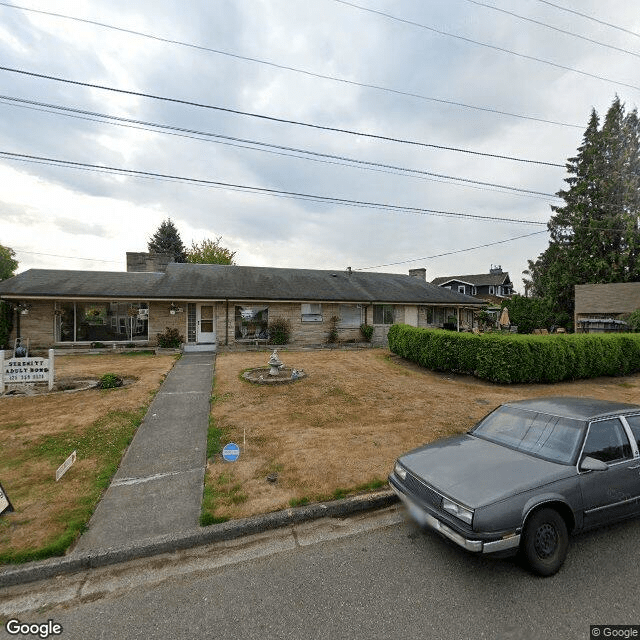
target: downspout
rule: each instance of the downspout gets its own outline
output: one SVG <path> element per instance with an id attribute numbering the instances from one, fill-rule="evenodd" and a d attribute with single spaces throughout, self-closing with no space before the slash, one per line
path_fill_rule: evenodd
<path id="1" fill-rule="evenodd" d="M 229 301 L 230 300 L 226 299 L 226 308 L 225 329 L 225 346 L 228 346 L 229 342 L 228 341 L 229 319 Z"/>
<path id="2" fill-rule="evenodd" d="M 460 307 L 458 307 L 456 308 L 457 312 L 457 332 L 460 332 Z"/>

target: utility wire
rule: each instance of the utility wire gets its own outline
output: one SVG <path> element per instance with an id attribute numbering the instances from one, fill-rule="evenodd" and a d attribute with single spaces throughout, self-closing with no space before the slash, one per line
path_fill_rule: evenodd
<path id="1" fill-rule="evenodd" d="M 352 130 L 321 125 L 260 114 L 253 112 L 247 112 L 234 109 L 152 94 L 120 89 L 103 85 L 85 82 L 3 66 L 0 66 L 0 71 L 2 71 L 79 86 L 139 97 L 228 113 L 261 119 L 263 120 L 304 127 L 319 130 L 335 132 L 373 139 L 447 151 L 458 152 L 478 156 L 507 160 L 524 163 L 564 168 L 565 165 L 551 162 L 521 158 L 499 154 L 495 154 L 460 148 L 434 144 Z"/>
<path id="2" fill-rule="evenodd" d="M 15 252 L 19 253 L 33 255 L 71 259 L 96 262 L 117 263 L 121 263 L 121 260 L 108 260 L 102 259 L 81 257 L 75 256 L 69 256 L 36 252 L 24 250 L 25 249 L 15 248 Z"/>
<path id="3" fill-rule="evenodd" d="M 402 18 L 382 11 L 370 8 L 345 0 L 333 0 L 335 2 L 366 12 L 378 15 L 394 21 L 427 30 L 433 33 L 463 41 L 468 43 L 515 56 L 524 59 L 544 64 L 555 68 L 574 73 L 616 85 L 622 86 L 640 91 L 640 86 L 627 83 L 596 74 L 566 66 L 558 63 L 515 51 L 455 34 L 426 25 L 425 24 Z"/>
<path id="4" fill-rule="evenodd" d="M 154 132 L 221 144 L 227 144 L 240 148 L 272 153 L 298 159 L 310 160 L 397 175 L 427 179 L 438 178 L 438 182 L 460 186 L 482 186 L 501 193 L 512 192 L 516 195 L 535 196 L 558 198 L 557 195 L 523 188 L 421 170 L 320 152 L 258 141 L 141 120 L 137 120 L 69 107 L 10 96 L 0 95 L 0 101 L 11 106 L 24 106 L 49 113 L 141 130 Z"/>
<path id="5" fill-rule="evenodd" d="M 471 251 L 501 244 L 512 242 L 519 239 L 531 237 L 537 235 L 548 233 L 548 230 L 543 230 L 502 240 L 457 250 L 442 253 L 424 257 L 404 260 L 366 267 L 357 268 L 356 270 L 361 271 L 389 266 L 393 266 L 437 258 Z"/>
<path id="6" fill-rule="evenodd" d="M 577 15 L 586 19 L 597 23 L 626 33 L 636 37 L 640 38 L 640 34 L 620 26 L 609 23 L 586 14 L 566 7 L 561 6 L 545 0 L 537 0 L 541 3 L 572 14 Z"/>
<path id="7" fill-rule="evenodd" d="M 476 0 L 464 0 L 475 5 L 490 9 L 545 28 L 603 47 L 640 58 L 640 53 L 635 52 L 613 45 L 601 42 L 574 32 L 566 30 L 532 18 Z"/>
<path id="8" fill-rule="evenodd" d="M 281 64 L 254 57 L 247 56 L 178 40 L 162 37 L 139 31 L 116 26 L 96 21 L 54 12 L 33 9 L 4 2 L 0 2 L 0 6 L 6 7 L 88 24 L 161 42 L 216 54 L 244 61 L 251 62 L 320 79 L 328 80 L 344 84 L 386 92 L 431 102 L 505 116 L 534 121 L 546 124 L 582 129 L 580 125 L 572 124 L 485 107 L 424 95 L 369 83 L 361 82 L 340 77 L 311 71 L 304 69 Z"/>
<path id="9" fill-rule="evenodd" d="M 389 211 L 399 213 L 407 213 L 466 219 L 483 220 L 519 224 L 539 225 L 546 226 L 546 222 L 455 212 L 416 207 L 349 199 L 337 197 L 281 190 L 188 177 L 176 175 L 120 168 L 116 167 L 77 162 L 61 159 L 0 151 L 0 156 L 11 160 L 44 164 L 61 167 L 96 171 L 138 177 L 176 181 L 194 185 L 229 189 L 274 196 L 281 196 L 308 201 Z"/>

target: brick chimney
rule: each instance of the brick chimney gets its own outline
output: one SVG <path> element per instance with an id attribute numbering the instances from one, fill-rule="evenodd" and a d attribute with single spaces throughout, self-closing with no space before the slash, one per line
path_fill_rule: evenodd
<path id="1" fill-rule="evenodd" d="M 409 269 L 409 276 L 421 278 L 421 279 L 426 281 L 426 268 L 416 268 L 414 269 Z"/>
<path id="2" fill-rule="evenodd" d="M 156 254 L 141 252 L 126 252 L 127 272 L 165 272 L 168 264 L 174 261 L 171 254 L 161 253 Z"/>

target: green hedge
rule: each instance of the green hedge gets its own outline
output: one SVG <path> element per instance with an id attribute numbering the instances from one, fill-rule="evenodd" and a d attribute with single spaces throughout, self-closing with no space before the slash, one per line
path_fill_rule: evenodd
<path id="1" fill-rule="evenodd" d="M 564 380 L 623 375 L 640 372 L 640 334 L 571 334 L 542 336 L 507 334 L 474 334 L 416 328 L 405 325 L 394 325 L 389 329 L 388 340 L 391 351 L 428 369 L 473 375 L 492 382 L 507 383 L 557 382 Z"/>

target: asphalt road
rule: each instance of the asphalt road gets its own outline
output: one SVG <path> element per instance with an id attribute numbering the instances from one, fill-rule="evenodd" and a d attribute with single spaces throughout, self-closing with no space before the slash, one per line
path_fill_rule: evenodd
<path id="1" fill-rule="evenodd" d="M 129 566 L 27 586 L 0 593 L 0 613 L 6 621 L 9 605 L 24 608 L 17 616 L 23 622 L 45 622 L 48 618 L 63 626 L 63 639 L 211 638 L 242 639 L 294 638 L 361 639 L 393 638 L 518 639 L 536 638 L 588 639 L 590 624 L 640 624 L 640 521 L 629 522 L 572 539 L 568 559 L 560 573 L 551 578 L 537 578 L 524 571 L 516 561 L 471 556 L 434 535 L 418 530 L 397 507 L 347 522 L 319 522 L 234 543 L 133 563 Z M 50 603 L 58 601 L 64 604 L 28 612 L 28 595 L 32 606 L 45 603 L 45 593 Z M 26 637 L 8 635 L 3 627 L 0 637 Z"/>

